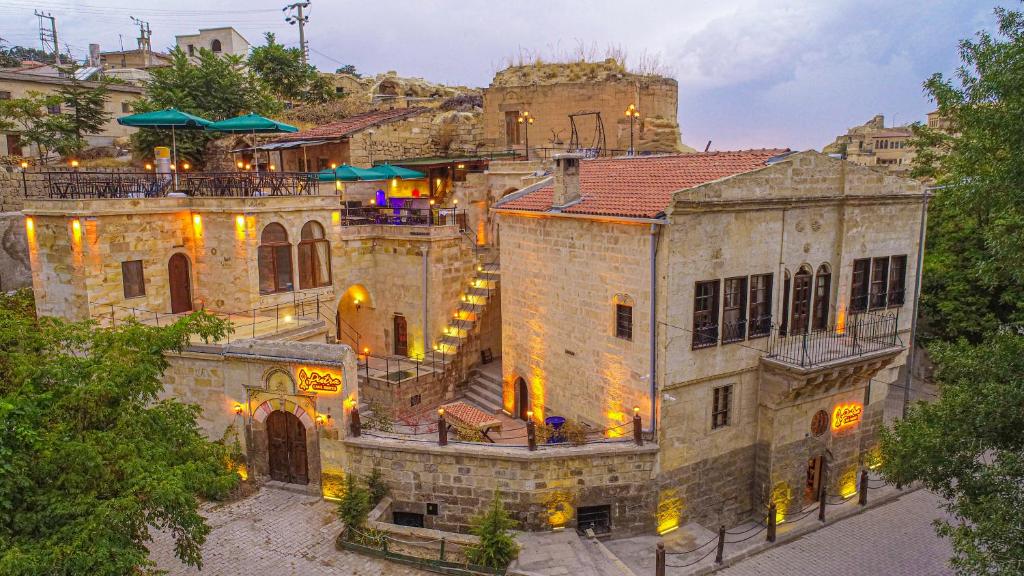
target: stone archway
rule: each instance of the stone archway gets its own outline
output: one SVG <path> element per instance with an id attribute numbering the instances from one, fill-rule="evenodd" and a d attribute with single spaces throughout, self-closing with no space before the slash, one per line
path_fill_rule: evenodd
<path id="1" fill-rule="evenodd" d="M 251 454 L 252 464 L 259 475 L 275 480 L 296 484 L 319 485 L 321 469 L 316 427 L 313 414 L 294 401 L 281 398 L 265 400 L 253 412 L 251 423 L 251 437 L 253 449 Z"/>

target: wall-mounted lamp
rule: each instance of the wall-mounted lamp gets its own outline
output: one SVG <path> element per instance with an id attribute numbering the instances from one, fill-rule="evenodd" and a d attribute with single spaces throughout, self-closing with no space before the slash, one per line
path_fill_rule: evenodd
<path id="1" fill-rule="evenodd" d="M 182 164 L 182 166 L 183 170 L 187 171 L 188 170 L 192 167 L 191 166 L 188 162 L 186 162 Z"/>
<path id="2" fill-rule="evenodd" d="M 325 417 L 322 415 L 317 415 L 315 420 L 318 427 L 322 427 L 324 425 L 325 421 Z"/>
<path id="3" fill-rule="evenodd" d="M 144 167 L 144 168 L 146 171 L 150 171 L 153 169 L 153 165 L 150 163 L 146 163 Z"/>
<path id="4" fill-rule="evenodd" d="M 245 226 L 245 219 L 243 215 L 239 214 L 240 215 L 236 215 L 235 220 L 236 226 L 242 230 Z"/>
<path id="5" fill-rule="evenodd" d="M 241 161 L 237 161 L 236 163 L 236 167 L 239 169 L 240 169 L 244 168 L 245 164 Z"/>
<path id="6" fill-rule="evenodd" d="M 359 298 L 354 298 L 353 302 L 357 311 L 361 309 L 361 299 Z"/>
<path id="7" fill-rule="evenodd" d="M 70 161 L 70 165 L 72 168 L 76 168 L 79 167 L 79 161 L 76 159 L 74 159 Z"/>
<path id="8" fill-rule="evenodd" d="M 243 411 L 243 406 L 239 403 L 235 403 L 233 409 L 235 415 L 242 415 Z"/>
<path id="9" fill-rule="evenodd" d="M 20 166 L 23 170 L 28 168 L 29 166 L 29 162 L 24 160 L 20 162 Z"/>

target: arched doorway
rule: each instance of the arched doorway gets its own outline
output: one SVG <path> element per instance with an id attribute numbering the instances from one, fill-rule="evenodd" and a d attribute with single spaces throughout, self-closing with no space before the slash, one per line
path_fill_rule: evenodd
<path id="1" fill-rule="evenodd" d="M 526 381 L 521 377 L 516 379 L 515 383 L 515 387 L 517 414 L 520 419 L 525 420 L 529 419 L 527 413 L 529 409 L 529 393 Z"/>
<path id="2" fill-rule="evenodd" d="M 190 264 L 188 258 L 183 254 L 177 253 L 172 255 L 168 263 L 168 277 L 170 293 L 171 313 L 178 313 L 189 312 L 193 310 L 190 277 Z"/>
<path id="3" fill-rule="evenodd" d="M 793 294 L 792 311 L 790 320 L 791 334 L 798 335 L 807 332 L 810 316 L 812 276 L 810 268 L 805 265 L 800 268 L 794 276 L 793 283 Z"/>
<path id="4" fill-rule="evenodd" d="M 309 484 L 306 444 L 306 432 L 305 427 L 299 417 L 291 413 L 278 410 L 270 413 L 266 420 L 269 472 L 272 480 L 290 483 L 303 484 Z"/>

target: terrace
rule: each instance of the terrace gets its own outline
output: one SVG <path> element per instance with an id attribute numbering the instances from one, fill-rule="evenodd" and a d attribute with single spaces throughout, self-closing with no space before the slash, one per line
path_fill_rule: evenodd
<path id="1" fill-rule="evenodd" d="M 903 349 L 903 343 L 898 333 L 898 313 L 861 312 L 840 320 L 837 325 L 823 329 L 797 331 L 792 329 L 787 331 L 786 326 L 771 326 L 764 359 L 773 363 L 802 371 L 814 370 L 863 358 L 868 358 L 896 353 Z"/>
<path id="2" fill-rule="evenodd" d="M 172 175 L 156 173 L 149 171 L 95 170 L 73 170 L 51 170 L 40 172 L 22 172 L 23 191 L 26 197 L 57 199 L 104 199 L 161 197 L 173 193 L 196 197 L 248 197 L 314 195 L 319 194 L 319 185 L 316 174 L 309 173 L 269 172 L 189 172 L 184 170 L 179 173 L 176 187 Z"/>

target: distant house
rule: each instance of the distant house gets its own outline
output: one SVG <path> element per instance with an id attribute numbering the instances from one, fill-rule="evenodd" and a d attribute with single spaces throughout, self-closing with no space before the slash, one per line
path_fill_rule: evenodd
<path id="1" fill-rule="evenodd" d="M 231 26 L 199 29 L 198 34 L 176 35 L 176 46 L 192 57 L 198 56 L 199 50 L 205 48 L 216 54 L 228 54 L 242 56 L 247 56 L 251 45 L 239 32 Z"/>

